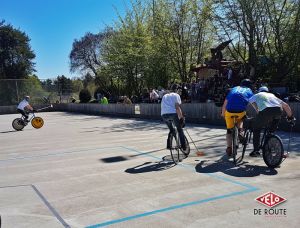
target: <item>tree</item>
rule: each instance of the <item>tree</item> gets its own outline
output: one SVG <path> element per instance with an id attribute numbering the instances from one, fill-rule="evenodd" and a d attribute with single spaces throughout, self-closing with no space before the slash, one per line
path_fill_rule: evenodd
<path id="1" fill-rule="evenodd" d="M 108 41 L 104 54 L 104 58 L 108 65 L 101 71 L 105 74 L 108 73 L 114 78 L 111 78 L 111 88 L 114 80 L 119 90 L 122 85 L 126 88 L 126 92 L 129 96 L 133 94 L 139 94 L 144 86 L 146 72 L 149 65 L 148 58 L 151 53 L 150 47 L 151 37 L 148 28 L 146 9 L 142 5 L 141 1 L 137 1 L 132 7 L 132 11 L 128 9 L 124 19 L 120 18 L 120 20 L 115 31 Z"/>
<path id="2" fill-rule="evenodd" d="M 82 89 L 79 94 L 79 98 L 81 103 L 88 103 L 91 99 L 91 94 L 88 89 Z"/>
<path id="3" fill-rule="evenodd" d="M 70 60 L 70 68 L 71 72 L 79 71 L 90 74 L 97 78 L 99 70 L 104 64 L 102 56 L 102 52 L 103 46 L 109 36 L 112 32 L 111 28 L 107 28 L 102 32 L 95 34 L 89 32 L 84 35 L 80 40 L 74 40 L 73 45 L 71 52 L 69 56 Z"/>
<path id="4" fill-rule="evenodd" d="M 271 82 L 275 82 L 280 83 L 289 80 L 292 75 L 297 71 L 297 66 L 299 62 L 300 42 L 299 34 L 300 32 L 300 0 L 255 0 L 251 1 L 245 0 L 218 0 L 215 5 L 215 23 L 220 40 L 234 39 L 231 46 L 232 55 L 236 60 L 240 60 L 253 66 L 256 70 L 255 79 L 259 77 L 267 79 Z"/>
<path id="5" fill-rule="evenodd" d="M 25 33 L 2 21 L 0 24 L 0 81 L 1 79 L 0 88 L 0 104 L 10 104 L 18 102 L 18 85 L 17 81 L 8 81 L 14 79 L 26 79 L 34 70 L 34 65 L 33 60 L 35 56 L 34 52 L 32 51 L 29 43 L 30 41 L 29 37 Z"/>
<path id="6" fill-rule="evenodd" d="M 2 21 L 0 24 L 0 78 L 4 79 L 6 78 L 13 79 L 17 79 L 24 78 L 30 74 L 34 71 L 34 65 L 33 60 L 35 56 L 34 52 L 32 51 L 29 43 L 30 41 L 29 37 L 23 32 L 17 29 L 13 28 L 13 26 Z"/>
<path id="7" fill-rule="evenodd" d="M 57 90 L 60 96 L 61 95 L 70 95 L 72 92 L 72 83 L 71 79 L 68 78 L 63 75 L 61 76 L 56 76 L 58 77 L 54 80 L 54 84 L 57 89 Z"/>
<path id="8" fill-rule="evenodd" d="M 156 2 L 160 10 L 156 15 L 158 27 L 158 35 L 163 38 L 168 53 L 173 66 L 176 70 L 180 77 L 181 81 L 185 82 L 190 80 L 189 77 L 189 73 L 191 65 L 196 63 L 198 64 L 203 61 L 207 47 L 205 43 L 209 44 L 208 40 L 205 40 L 206 37 L 210 37 L 210 33 L 208 29 L 210 25 L 210 18 L 212 1 L 186 0 L 171 0 L 165 1 L 161 0 Z"/>
<path id="9" fill-rule="evenodd" d="M 79 92 L 84 88 L 82 80 L 78 79 L 73 79 L 72 82 L 72 91 L 73 93 L 77 93 Z"/>

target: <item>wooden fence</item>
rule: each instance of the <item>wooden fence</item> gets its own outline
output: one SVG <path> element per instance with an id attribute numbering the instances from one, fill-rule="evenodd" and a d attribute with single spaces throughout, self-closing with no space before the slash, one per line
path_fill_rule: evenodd
<path id="1" fill-rule="evenodd" d="M 131 117 L 136 118 L 157 119 L 161 119 L 160 112 L 160 104 L 134 104 L 130 105 L 126 104 L 110 104 L 106 105 L 98 104 L 84 104 L 70 103 L 68 104 L 55 104 L 52 111 L 58 111 L 78 113 L 97 115 L 107 115 L 112 116 Z M 225 126 L 224 119 L 220 116 L 221 108 L 216 106 L 214 103 L 190 103 L 188 104 L 183 104 L 182 108 L 185 114 L 187 122 L 216 125 Z M 296 131 L 300 131 L 300 103 L 289 103 L 292 109 L 297 120 L 295 128 Z M 16 113 L 16 106 L 0 106 L 0 114 L 7 114 Z M 284 130 L 288 130 L 288 126 L 285 121 L 281 121 L 280 128 Z M 253 117 L 255 114 L 254 110 L 251 107 L 248 111 Z"/>

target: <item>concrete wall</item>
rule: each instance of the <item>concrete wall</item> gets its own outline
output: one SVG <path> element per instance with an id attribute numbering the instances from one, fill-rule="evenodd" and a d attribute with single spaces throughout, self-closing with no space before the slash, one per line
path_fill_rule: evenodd
<path id="1" fill-rule="evenodd" d="M 104 115 L 126 117 L 140 118 L 153 119 L 161 119 L 160 114 L 160 104 L 140 104 L 136 105 L 134 104 L 130 105 L 122 104 L 110 104 L 106 105 L 96 104 L 84 104 L 71 103 L 67 104 L 54 104 L 52 111 L 60 111 L 78 113 L 98 115 Z M 221 108 L 216 106 L 214 103 L 190 103 L 188 104 L 183 104 L 182 107 L 186 116 L 187 122 L 225 126 L 225 123 L 223 119 L 220 115 L 221 111 Z M 300 131 L 300 103 L 289 103 L 292 109 L 296 118 L 297 118 L 297 123 L 294 129 L 297 131 Z M 0 106 L 0 114 L 7 114 L 16 113 L 16 106 Z M 284 130 L 288 130 L 289 128 L 285 121 L 281 121 L 280 128 Z M 247 111 L 253 116 L 256 114 L 252 108 Z"/>

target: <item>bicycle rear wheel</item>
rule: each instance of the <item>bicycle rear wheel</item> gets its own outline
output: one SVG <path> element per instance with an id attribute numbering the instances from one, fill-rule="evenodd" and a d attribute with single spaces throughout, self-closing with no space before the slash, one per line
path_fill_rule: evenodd
<path id="1" fill-rule="evenodd" d="M 176 135 L 174 134 L 172 134 L 170 140 L 170 149 L 171 157 L 174 163 L 174 164 L 178 164 L 180 161 L 180 150 L 179 146 L 177 142 Z"/>
<path id="2" fill-rule="evenodd" d="M 284 150 L 282 142 L 279 136 L 275 135 L 270 135 L 272 136 L 268 136 L 263 147 L 263 157 L 264 161 L 268 167 L 273 168 L 274 168 L 278 167 L 281 163 L 283 158 L 284 152 Z"/>
<path id="3" fill-rule="evenodd" d="M 20 118 L 17 118 L 13 120 L 12 125 L 12 126 L 15 130 L 20 131 L 25 127 L 24 121 Z"/>
<path id="4" fill-rule="evenodd" d="M 234 164 L 237 164 L 237 157 L 238 141 L 238 129 L 236 125 L 232 130 L 232 155 Z"/>

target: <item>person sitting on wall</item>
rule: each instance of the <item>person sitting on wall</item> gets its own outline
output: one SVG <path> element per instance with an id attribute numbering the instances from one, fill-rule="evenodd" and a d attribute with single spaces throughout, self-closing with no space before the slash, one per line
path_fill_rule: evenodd
<path id="1" fill-rule="evenodd" d="M 123 99 L 123 104 L 132 104 L 132 101 L 126 96 L 124 96 Z"/>

